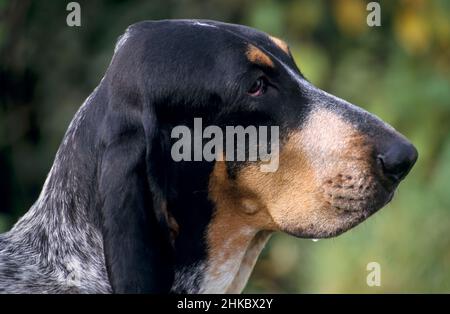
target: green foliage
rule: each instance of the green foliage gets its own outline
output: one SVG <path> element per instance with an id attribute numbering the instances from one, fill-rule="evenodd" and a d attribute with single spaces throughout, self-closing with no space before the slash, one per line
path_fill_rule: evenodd
<path id="1" fill-rule="evenodd" d="M 80 1 L 82 10 L 82 28 L 70 28 L 65 25 L 66 1 L 0 1 L 0 102 L 0 231 L 4 231 L 31 206 L 38 195 L 62 137 L 75 111 L 102 77 L 111 57 L 116 39 L 130 23 L 145 19 L 182 18 L 205 18 L 249 25 L 283 38 L 290 44 L 292 53 L 304 74 L 316 85 L 375 113 L 394 126 L 414 142 L 420 154 L 418 163 L 399 190 L 392 203 L 360 226 L 337 238 L 315 242 L 293 238 L 286 235 L 276 235 L 263 253 L 246 291 L 255 292 L 450 292 L 450 155 L 450 7 L 448 1 L 385 1 L 381 3 L 382 26 L 370 28 L 365 24 L 367 0 L 343 0 L 330 2 L 322 0 L 247 1 L 227 0 L 199 1 Z M 371 260 L 381 264 L 381 287 L 370 288 L 366 284 L 366 266 Z"/>

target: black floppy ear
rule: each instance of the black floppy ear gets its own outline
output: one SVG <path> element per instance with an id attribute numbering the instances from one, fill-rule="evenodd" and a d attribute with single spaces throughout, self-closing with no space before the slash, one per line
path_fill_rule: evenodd
<path id="1" fill-rule="evenodd" d="M 156 121 L 152 117 L 151 113 L 145 113 L 132 107 L 127 107 L 121 114 L 119 110 L 107 113 L 105 126 L 102 132 L 107 134 L 104 138 L 106 148 L 101 162 L 99 187 L 101 196 L 104 252 L 107 270 L 113 292 L 118 293 L 168 293 L 172 285 L 174 273 L 173 262 L 173 250 L 170 240 L 169 231 L 164 213 L 165 209 L 164 187 L 160 187 L 161 181 L 154 177 L 156 173 L 152 168 L 152 158 L 161 154 L 161 148 L 157 146 L 156 127 Z M 144 119 L 145 114 L 150 115 Z"/>

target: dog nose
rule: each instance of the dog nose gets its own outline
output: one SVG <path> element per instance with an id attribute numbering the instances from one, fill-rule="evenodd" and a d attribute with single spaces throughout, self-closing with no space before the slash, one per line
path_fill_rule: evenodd
<path id="1" fill-rule="evenodd" d="M 401 140 L 399 140 L 389 146 L 384 153 L 378 155 L 378 159 L 380 163 L 383 172 L 385 176 L 396 183 L 402 180 L 409 172 L 415 163 L 418 157 L 418 153 L 415 147 L 411 143 Z"/>

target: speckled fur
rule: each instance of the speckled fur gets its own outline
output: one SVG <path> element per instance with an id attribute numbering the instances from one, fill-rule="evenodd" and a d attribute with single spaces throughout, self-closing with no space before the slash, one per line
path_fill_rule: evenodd
<path id="1" fill-rule="evenodd" d="M 55 161 L 38 200 L 10 231 L 0 236 L 0 293 L 107 293 L 111 291 L 105 267 L 101 233 L 94 225 L 88 215 L 87 210 L 90 202 L 89 189 L 81 173 L 76 173 L 68 166 L 73 163 L 80 163 L 80 167 L 88 161 L 80 161 L 77 155 L 72 153 L 77 144 L 76 136 L 83 121 L 86 109 L 89 105 L 91 97 L 89 97 L 76 115 L 65 136 L 62 144 L 56 156 Z"/>

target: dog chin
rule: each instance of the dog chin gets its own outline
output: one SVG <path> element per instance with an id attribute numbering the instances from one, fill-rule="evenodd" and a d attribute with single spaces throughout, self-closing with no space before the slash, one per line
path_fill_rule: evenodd
<path id="1" fill-rule="evenodd" d="M 284 230 L 285 232 L 298 238 L 315 239 L 322 239 L 336 237 L 357 226 L 386 205 L 392 200 L 394 193 L 393 192 L 380 199 L 381 198 L 375 200 L 371 203 L 361 208 L 357 208 L 336 212 L 336 216 L 332 219 L 324 219 L 321 223 L 321 221 L 311 224 L 306 228 L 299 228 L 296 230 Z"/>

